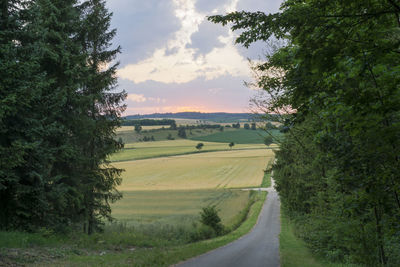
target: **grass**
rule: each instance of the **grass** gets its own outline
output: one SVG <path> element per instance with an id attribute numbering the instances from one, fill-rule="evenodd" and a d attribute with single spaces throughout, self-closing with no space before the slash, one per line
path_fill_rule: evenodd
<path id="1" fill-rule="evenodd" d="M 129 226 L 132 225 L 155 223 L 159 224 L 180 226 L 178 225 L 191 225 L 191 223 L 198 220 L 198 215 L 202 207 L 210 205 L 216 205 L 223 224 L 228 225 L 232 223 L 235 217 L 240 211 L 244 209 L 249 197 L 249 193 L 244 191 L 234 190 L 165 190 L 161 191 L 127 191 L 123 192 L 124 198 L 112 205 L 112 216 L 122 223 Z"/>
<path id="2" fill-rule="evenodd" d="M 114 167 L 125 169 L 122 175 L 123 180 L 120 189 L 121 191 L 150 190 L 185 190 L 208 189 L 237 188 L 260 186 L 264 173 L 263 171 L 269 159 L 273 157 L 273 152 L 270 150 L 257 149 L 255 150 L 243 150 L 216 152 L 203 153 L 180 156 L 121 162 L 114 163 Z"/>
<path id="3" fill-rule="evenodd" d="M 285 213 L 283 208 L 281 210 L 281 222 L 280 245 L 280 249 L 281 267 L 301 267 L 305 266 L 310 267 L 348 267 L 352 266 L 355 267 L 355 265 L 342 264 L 330 263 L 322 260 L 314 256 L 307 247 L 304 241 L 294 235 L 294 225 Z"/>
<path id="4" fill-rule="evenodd" d="M 260 187 L 265 188 L 267 188 L 271 186 L 271 173 L 269 172 L 265 172 L 264 175 L 262 182 Z"/>
<path id="5" fill-rule="evenodd" d="M 236 144 L 264 144 L 264 137 L 268 135 L 265 131 L 261 130 L 253 130 L 237 129 L 237 130 L 218 132 L 208 135 L 204 136 L 200 136 L 190 137 L 190 139 L 195 140 L 201 141 L 216 142 L 233 142 Z M 279 137 L 280 133 L 278 130 L 273 130 L 272 134 Z"/>
<path id="6" fill-rule="evenodd" d="M 105 250 L 89 251 L 83 252 L 83 255 L 76 255 L 79 253 L 68 253 L 61 259 L 54 260 L 50 263 L 45 264 L 41 262 L 33 266 L 110 266 L 150 266 L 154 267 L 163 266 L 168 266 L 204 253 L 208 251 L 225 245 L 237 239 L 250 231 L 257 221 L 259 213 L 265 200 L 266 192 L 259 192 L 255 203 L 251 206 L 247 215 L 247 219 L 235 230 L 226 235 L 211 239 L 184 245 L 146 248 L 135 247 L 118 251 L 114 250 Z"/>
<path id="7" fill-rule="evenodd" d="M 126 144 L 124 149 L 117 153 L 113 154 L 110 158 L 111 161 L 125 161 L 169 156 L 189 154 L 196 153 L 200 153 L 195 147 L 199 142 L 190 140 L 181 139 L 179 140 L 160 141 L 150 142 L 142 142 Z M 220 151 L 231 150 L 227 143 L 203 142 L 204 145 L 200 152 L 204 152 Z M 241 144 L 233 146 L 232 150 L 245 149 L 266 149 L 265 145 L 255 144 Z"/>

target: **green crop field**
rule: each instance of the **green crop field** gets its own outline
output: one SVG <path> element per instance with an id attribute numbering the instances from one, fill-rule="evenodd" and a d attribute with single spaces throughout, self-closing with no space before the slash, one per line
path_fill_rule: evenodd
<path id="1" fill-rule="evenodd" d="M 159 141 L 151 142 L 140 142 L 136 143 L 126 144 L 124 149 L 110 157 L 110 161 L 125 161 L 130 160 L 143 159 L 155 157 L 176 155 L 183 154 L 196 153 L 199 151 L 194 147 L 200 142 L 198 141 L 181 139 L 179 140 Z M 217 151 L 230 149 L 227 143 L 203 142 L 204 146 L 201 150 L 202 152 L 207 151 Z M 243 149 L 258 149 L 266 148 L 266 146 L 261 144 L 240 144 L 233 146 L 232 150 Z"/>
<path id="2" fill-rule="evenodd" d="M 122 175 L 123 181 L 120 189 L 123 191 L 146 190 L 178 190 L 230 188 L 235 188 L 257 186 L 261 184 L 264 174 L 263 170 L 266 166 L 268 162 L 273 156 L 272 150 L 268 149 L 255 149 L 251 150 L 239 150 L 203 153 L 169 157 L 158 158 L 135 161 L 115 162 L 115 166 L 126 170 Z"/>
<path id="3" fill-rule="evenodd" d="M 112 206 L 112 216 L 129 226 L 132 225 L 153 223 L 167 224 L 175 226 L 189 224 L 196 220 L 202 207 L 210 205 L 216 205 L 223 223 L 229 225 L 237 214 L 241 210 L 246 206 L 249 196 L 249 192 L 237 190 L 164 190 L 162 191 L 159 190 L 155 191 L 127 191 L 123 192 L 124 198 Z"/>
<path id="4" fill-rule="evenodd" d="M 213 133 L 209 135 L 204 136 L 200 136 L 190 137 L 190 139 L 195 140 L 201 141 L 216 142 L 224 142 L 226 143 L 233 142 L 237 144 L 264 144 L 264 137 L 268 135 L 265 131 L 261 130 L 254 130 L 236 129 L 238 130 L 233 130 Z M 271 131 L 273 135 L 279 137 L 280 133 L 278 130 Z"/>

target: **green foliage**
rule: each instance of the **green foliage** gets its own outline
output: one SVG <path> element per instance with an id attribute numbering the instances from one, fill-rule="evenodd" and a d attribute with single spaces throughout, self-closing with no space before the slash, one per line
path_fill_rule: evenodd
<path id="1" fill-rule="evenodd" d="M 218 235 L 222 233 L 223 229 L 223 225 L 221 224 L 221 220 L 218 214 L 218 212 L 215 206 L 207 206 L 209 207 L 204 207 L 200 213 L 201 221 L 203 225 L 211 227 L 215 232 Z"/>
<path id="2" fill-rule="evenodd" d="M 233 125 L 232 123 L 232 128 L 236 128 L 239 129 L 240 127 L 240 123 L 234 123 Z"/>
<path id="3" fill-rule="evenodd" d="M 267 122 L 265 127 L 267 131 L 268 130 L 271 130 L 276 129 L 276 125 L 275 127 L 271 122 Z"/>
<path id="4" fill-rule="evenodd" d="M 283 206 L 291 218 L 295 219 L 299 234 L 305 239 L 313 251 L 333 261 L 350 262 L 371 266 L 396 266 L 395 262 L 399 257 L 399 245 L 400 178 L 399 174 L 400 134 L 400 56 L 399 52 L 400 36 L 399 25 L 400 5 L 394 1 L 363 0 L 357 1 L 287 1 L 282 4 L 281 12 L 274 14 L 235 12 L 222 16 L 212 16 L 209 20 L 223 24 L 232 23 L 232 30 L 241 30 L 236 42 L 247 46 L 256 41 L 267 41 L 272 37 L 280 39 L 272 46 L 265 62 L 253 64 L 256 79 L 253 84 L 270 97 L 254 101 L 264 111 L 280 115 L 280 130 L 286 134 L 276 154 L 278 160 L 274 166 L 274 175 Z"/>
<path id="5" fill-rule="evenodd" d="M 196 145 L 196 149 L 201 150 L 203 148 L 204 144 L 203 143 L 199 143 Z"/>
<path id="6" fill-rule="evenodd" d="M 272 144 L 273 142 L 273 137 L 268 135 L 269 136 L 265 136 L 264 139 L 264 144 L 268 146 Z"/>
<path id="7" fill-rule="evenodd" d="M 104 70 L 104 66 L 114 60 L 119 49 L 107 50 L 116 31 L 107 31 L 110 24 L 110 15 L 105 8 L 104 1 L 84 1 L 80 3 L 74 0 L 63 1 L 59 0 L 18 1 L 6 0 L 0 6 L 1 12 L 0 23 L 0 94 L 1 98 L 0 115 L 0 229 L 20 229 L 33 232 L 44 227 L 58 231 L 87 222 L 90 229 L 99 228 L 102 218 L 110 218 L 110 210 L 109 203 L 119 198 L 120 194 L 114 189 L 120 182 L 119 175 L 121 171 L 110 166 L 107 161 L 107 156 L 121 148 L 122 144 L 116 140 L 113 132 L 120 123 L 120 115 L 124 108 L 120 104 L 126 94 L 114 92 L 116 64 Z"/>
<path id="8" fill-rule="evenodd" d="M 142 126 L 137 124 L 135 125 L 134 126 L 134 131 L 138 133 L 140 133 L 142 129 Z"/>
<path id="9" fill-rule="evenodd" d="M 179 127 L 178 132 L 178 136 L 184 139 L 185 139 L 187 138 L 186 131 L 184 127 Z"/>
<path id="10" fill-rule="evenodd" d="M 236 144 L 234 142 L 230 142 L 228 145 L 232 150 L 232 147 Z"/>
<path id="11" fill-rule="evenodd" d="M 169 125 L 176 124 L 175 120 L 169 119 L 164 119 L 160 120 L 154 119 L 140 119 L 130 120 L 124 119 L 121 125 L 124 126 L 133 126 L 137 125 L 144 126 L 150 126 Z"/>

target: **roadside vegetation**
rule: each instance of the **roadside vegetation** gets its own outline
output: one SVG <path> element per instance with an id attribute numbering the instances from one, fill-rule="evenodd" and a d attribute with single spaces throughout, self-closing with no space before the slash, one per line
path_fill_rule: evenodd
<path id="1" fill-rule="evenodd" d="M 97 233 L 90 236 L 73 233 L 66 235 L 59 235 L 44 231 L 33 234 L 13 232 L 0 232 L 0 251 L 2 255 L 2 263 L 19 264 L 25 264 L 31 266 L 167 266 L 182 261 L 231 242 L 250 231 L 257 221 L 258 216 L 266 197 L 266 192 L 251 192 L 246 207 L 232 219 L 231 224 L 224 227 L 224 235 L 213 238 L 193 243 L 197 239 L 207 238 L 210 231 L 202 229 L 200 219 L 197 220 L 197 227 L 183 228 L 170 225 L 158 226 L 151 225 L 135 227 L 131 227 L 121 224 L 107 226 L 104 233 Z"/>
<path id="2" fill-rule="evenodd" d="M 255 79 L 250 85 L 262 90 L 261 96 L 253 99 L 252 104 L 262 112 L 278 114 L 285 137 L 280 140 L 273 171 L 277 189 L 284 209 L 294 225 L 296 234 L 304 240 L 313 253 L 329 261 L 346 264 L 358 264 L 366 266 L 399 266 L 400 260 L 400 137 L 400 79 L 399 26 L 400 8 L 399 1 L 362 0 L 344 1 L 311 0 L 307 1 L 284 1 L 279 13 L 267 14 L 260 12 L 253 13 L 244 11 L 208 17 L 213 22 L 231 26 L 232 30 L 240 32 L 236 42 L 247 47 L 258 41 L 265 41 L 268 48 L 264 62 L 253 62 L 252 68 Z"/>
<path id="3" fill-rule="evenodd" d="M 356 267 L 359 265 L 350 264 L 346 264 L 334 263 L 328 262 L 320 257 L 315 256 L 310 250 L 307 246 L 307 243 L 295 235 L 296 224 L 292 222 L 286 213 L 282 208 L 281 211 L 281 232 L 279 237 L 280 247 L 280 251 L 281 267 L 297 267 L 301 266 L 314 267 Z"/>

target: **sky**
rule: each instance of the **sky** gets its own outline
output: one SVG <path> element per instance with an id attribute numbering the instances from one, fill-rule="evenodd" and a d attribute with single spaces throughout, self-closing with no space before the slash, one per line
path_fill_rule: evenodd
<path id="1" fill-rule="evenodd" d="M 114 45 L 121 45 L 122 52 L 118 57 L 120 64 L 117 72 L 118 78 L 118 90 L 125 90 L 128 95 L 126 100 L 127 108 L 124 115 L 191 111 L 210 112 L 249 112 L 249 99 L 255 95 L 255 90 L 245 87 L 244 82 L 252 82 L 248 59 L 256 60 L 261 58 L 266 48 L 265 43 L 257 42 L 247 49 L 233 43 L 238 33 L 230 31 L 229 27 L 215 24 L 208 21 L 206 17 L 210 15 L 225 14 L 234 11 L 261 11 L 267 13 L 273 13 L 278 12 L 281 0 L 107 0 L 107 6 L 113 14 L 112 27 L 117 29 L 117 34 L 113 41 Z"/>

